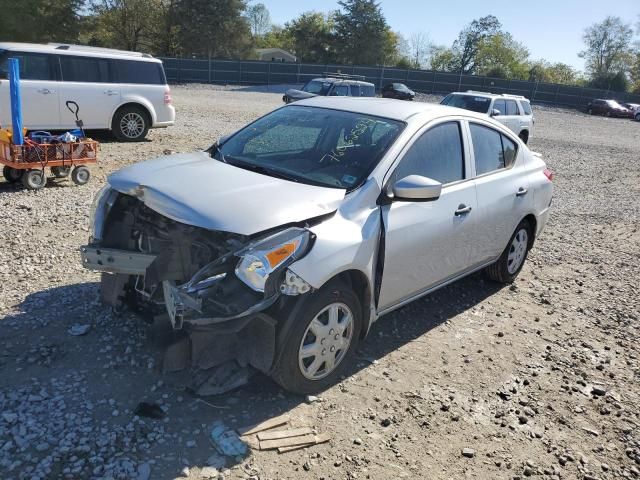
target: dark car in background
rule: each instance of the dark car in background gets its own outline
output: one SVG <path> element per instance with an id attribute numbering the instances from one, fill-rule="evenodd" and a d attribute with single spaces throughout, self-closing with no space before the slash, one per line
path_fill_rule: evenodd
<path id="1" fill-rule="evenodd" d="M 622 105 L 627 108 L 632 112 L 632 116 L 636 121 L 640 121 L 640 104 L 636 103 L 623 103 Z"/>
<path id="2" fill-rule="evenodd" d="M 415 96 L 415 92 L 408 88 L 405 84 L 399 83 L 391 83 L 384 86 L 382 90 L 382 98 L 393 98 L 401 100 L 413 100 Z"/>
<path id="3" fill-rule="evenodd" d="M 615 100 L 595 99 L 588 103 L 587 108 L 587 113 L 591 115 L 602 115 L 610 117 L 633 118 L 633 112 L 619 103 Z"/>
<path id="4" fill-rule="evenodd" d="M 365 77 L 363 76 L 340 74 L 334 74 L 326 73 L 324 77 L 312 79 L 300 89 L 288 89 L 283 96 L 283 100 L 286 104 L 296 101 L 317 96 L 340 96 L 363 97 L 375 97 L 375 87 L 373 83 L 364 81 Z"/>

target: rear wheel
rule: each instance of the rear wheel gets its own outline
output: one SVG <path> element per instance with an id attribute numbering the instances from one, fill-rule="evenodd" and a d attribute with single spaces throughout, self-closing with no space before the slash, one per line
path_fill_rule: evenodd
<path id="1" fill-rule="evenodd" d="M 486 272 L 491 279 L 501 283 L 512 283 L 520 272 L 526 259 L 533 235 L 531 227 L 527 220 L 522 220 L 511 237 L 507 246 L 498 260 L 487 268 Z"/>
<path id="2" fill-rule="evenodd" d="M 21 180 L 22 176 L 23 176 L 24 170 L 18 169 L 13 168 L 8 166 L 3 166 L 3 175 L 8 183 L 16 183 Z"/>
<path id="3" fill-rule="evenodd" d="M 274 380 L 287 390 L 295 393 L 306 394 L 320 391 L 335 383 L 350 360 L 357 345 L 362 323 L 360 302 L 354 292 L 347 286 L 341 283 L 333 283 L 324 287 L 309 296 L 289 314 L 296 316 L 289 336 L 282 346 L 281 354 L 272 376 Z"/>
<path id="4" fill-rule="evenodd" d="M 23 184 L 27 189 L 32 190 L 37 190 L 43 188 L 46 184 L 46 177 L 43 170 L 35 170 L 27 170 L 22 176 L 22 180 Z"/>
<path id="5" fill-rule="evenodd" d="M 528 131 L 524 130 L 521 133 L 520 131 L 519 138 L 524 142 L 522 143 L 527 144 L 529 136 Z"/>
<path id="6" fill-rule="evenodd" d="M 71 174 L 72 181 L 78 185 L 84 185 L 89 181 L 90 177 L 90 173 L 89 169 L 85 166 L 80 165 L 74 168 Z"/>
<path id="7" fill-rule="evenodd" d="M 143 140 L 146 136 L 150 127 L 149 115 L 141 107 L 133 106 L 126 106 L 118 110 L 114 116 L 112 123 L 112 132 L 118 140 L 125 142 L 133 142 Z"/>

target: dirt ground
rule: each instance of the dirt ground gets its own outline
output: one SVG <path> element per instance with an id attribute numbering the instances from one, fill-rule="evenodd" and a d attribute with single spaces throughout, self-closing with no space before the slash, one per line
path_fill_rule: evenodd
<path id="1" fill-rule="evenodd" d="M 202 402 L 185 392 L 180 379 L 157 372 L 145 325 L 129 313 L 117 319 L 98 300 L 98 276 L 81 268 L 78 249 L 88 238 L 88 214 L 92 198 L 109 173 L 125 165 L 156 156 L 165 150 L 188 151 L 199 149 L 281 104 L 281 94 L 191 85 L 172 89 L 179 120 L 176 127 L 151 132 L 147 143 L 123 144 L 102 137 L 101 163 L 92 168 L 92 181 L 82 188 L 63 180 L 35 193 L 0 182 L 0 479 L 129 479 L 216 478 L 239 479 L 514 479 L 528 477 L 559 479 L 603 479 L 640 478 L 640 355 L 639 336 L 640 239 L 638 210 L 640 191 L 640 122 L 604 118 L 553 108 L 534 108 L 536 126 L 530 147 L 541 153 L 556 174 L 552 217 L 514 286 L 501 287 L 476 274 L 380 319 L 360 346 L 357 360 L 343 380 L 313 401 L 287 393 L 262 375 L 255 375 L 247 387 Z M 231 428 L 254 423 L 288 412 L 296 425 L 309 425 L 331 436 L 330 443 L 288 453 L 253 452 L 245 458 L 219 458 L 209 440 L 210 424 L 219 419 Z M 140 401 L 159 403 L 167 414 L 161 421 L 134 416 L 133 411 Z M 76 323 L 91 326 L 85 336 L 71 336 L 67 330 Z"/>

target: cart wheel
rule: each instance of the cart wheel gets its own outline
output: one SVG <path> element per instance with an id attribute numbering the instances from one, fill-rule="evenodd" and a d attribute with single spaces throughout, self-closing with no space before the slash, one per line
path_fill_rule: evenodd
<path id="1" fill-rule="evenodd" d="M 71 173 L 71 177 L 73 182 L 78 185 L 84 185 L 89 181 L 90 177 L 90 173 L 89 169 L 85 166 L 76 166 Z"/>
<path id="2" fill-rule="evenodd" d="M 68 177 L 71 171 L 71 167 L 61 167 L 57 166 L 55 167 L 51 167 L 51 171 L 56 178 L 64 178 Z"/>
<path id="3" fill-rule="evenodd" d="M 23 174 L 22 179 L 23 184 L 27 189 L 32 190 L 37 190 L 43 188 L 46 184 L 46 177 L 44 174 L 43 170 L 31 169 L 33 170 L 28 170 Z"/>
<path id="4" fill-rule="evenodd" d="M 13 168 L 8 166 L 3 166 L 3 175 L 7 182 L 11 183 L 15 183 L 21 180 L 24 170 L 18 169 Z"/>

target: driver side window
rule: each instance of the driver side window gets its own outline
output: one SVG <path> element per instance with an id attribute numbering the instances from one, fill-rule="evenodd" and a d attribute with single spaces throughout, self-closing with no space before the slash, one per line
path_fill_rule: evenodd
<path id="1" fill-rule="evenodd" d="M 461 131 L 459 122 L 452 121 L 435 126 L 424 133 L 413 144 L 401 160 L 393 175 L 394 182 L 411 175 L 418 175 L 436 180 L 444 184 L 464 179 L 464 158 Z"/>

